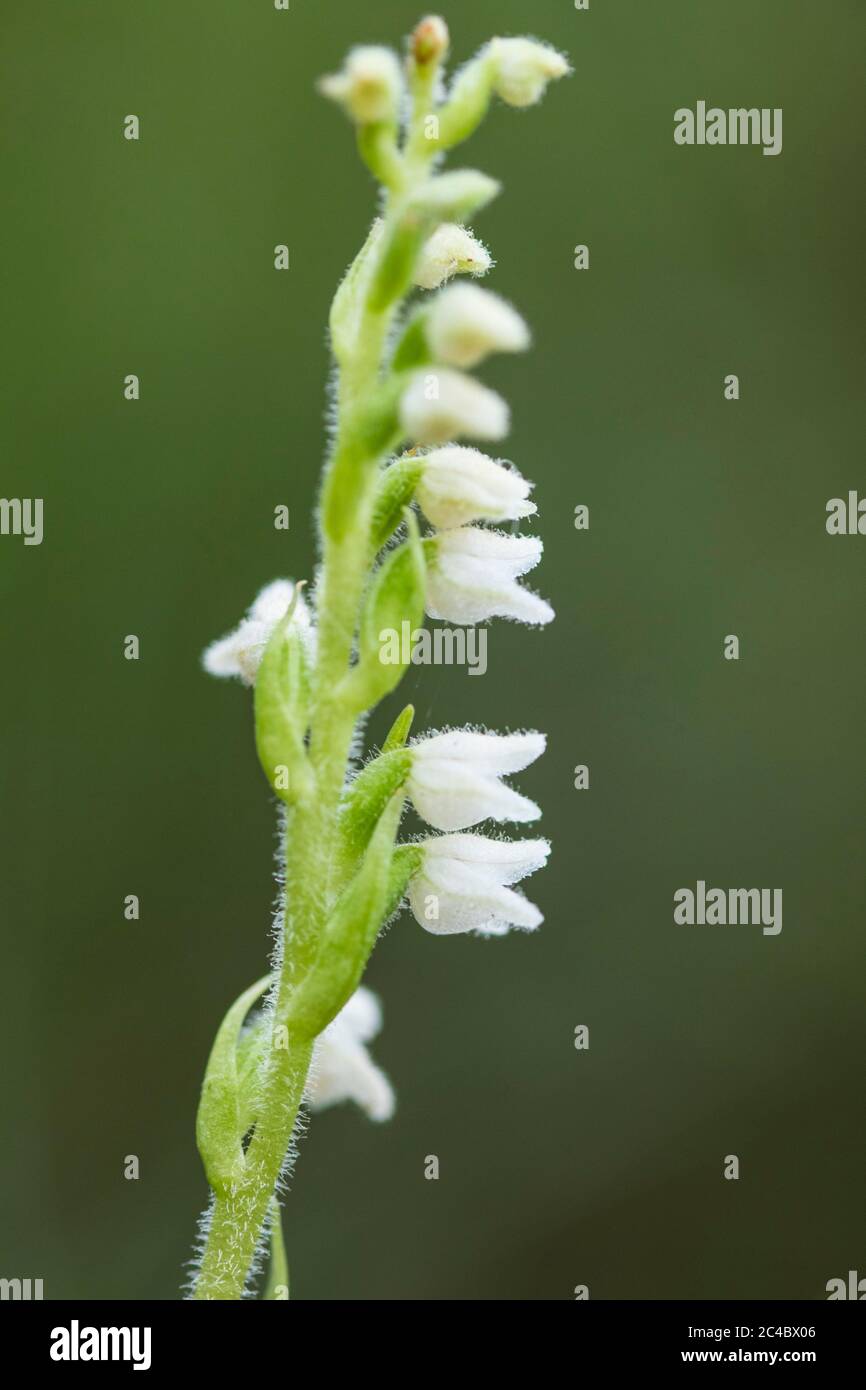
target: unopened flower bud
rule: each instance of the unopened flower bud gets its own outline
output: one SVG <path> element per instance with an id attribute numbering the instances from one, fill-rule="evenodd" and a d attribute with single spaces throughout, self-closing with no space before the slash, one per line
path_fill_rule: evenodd
<path id="1" fill-rule="evenodd" d="M 435 359 L 463 369 L 474 367 L 492 352 L 515 352 L 525 350 L 530 344 L 530 335 L 526 323 L 516 310 L 504 300 L 491 292 L 470 284 L 456 284 L 445 289 L 432 303 L 427 324 L 427 340 Z"/>
<path id="2" fill-rule="evenodd" d="M 320 92 L 342 106 L 356 123 L 364 125 L 389 121 L 396 119 L 404 87 L 402 72 L 396 55 L 388 48 L 377 46 L 364 46 L 353 49 L 349 54 L 342 72 L 321 78 L 318 85 Z"/>
<path id="3" fill-rule="evenodd" d="M 416 373 L 403 395 L 400 405 L 400 422 L 406 436 L 419 444 L 440 444 L 460 436 L 494 440 L 504 437 L 509 427 L 509 411 L 506 402 L 497 394 L 469 377 L 443 367 L 435 371 Z"/>
<path id="4" fill-rule="evenodd" d="M 550 82 L 561 78 L 571 71 L 567 58 L 551 46 L 528 38 L 496 38 L 490 43 L 495 69 L 494 87 L 501 99 L 511 106 L 521 108 L 531 106 L 540 100 Z"/>
<path id="5" fill-rule="evenodd" d="M 436 289 L 457 274 L 484 275 L 492 266 L 492 258 L 482 243 L 467 229 L 454 223 L 442 223 L 424 245 L 414 275 L 415 285 L 428 290 Z"/>
<path id="6" fill-rule="evenodd" d="M 531 485 L 516 469 L 510 468 L 475 449 L 457 445 L 451 445 L 421 456 L 416 462 L 420 471 L 415 493 L 425 515 L 434 526 L 441 529 L 460 527 L 475 521 L 501 522 L 520 519 L 535 513 L 536 507 L 528 498 Z"/>
<path id="7" fill-rule="evenodd" d="M 417 25 L 410 39 L 410 51 L 416 63 L 423 66 L 432 63 L 441 63 L 448 53 L 450 37 L 447 25 L 440 16 L 428 16 Z"/>

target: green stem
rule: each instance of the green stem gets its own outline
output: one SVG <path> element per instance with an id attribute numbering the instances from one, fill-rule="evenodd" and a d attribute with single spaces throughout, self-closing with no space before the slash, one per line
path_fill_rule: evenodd
<path id="1" fill-rule="evenodd" d="M 296 1040 L 281 1049 L 279 1043 L 293 993 L 311 967 L 330 905 L 329 884 L 337 849 L 338 813 L 357 713 L 348 707 L 339 686 L 350 665 L 361 603 L 369 575 L 371 526 L 379 459 L 360 454 L 351 437 L 353 416 L 378 384 L 396 303 L 372 310 L 367 304 L 358 319 L 357 332 L 341 363 L 337 437 L 323 485 L 323 565 L 318 600 L 318 646 L 308 755 L 313 776 L 313 793 L 291 813 L 287 823 L 285 861 L 286 904 L 284 913 L 282 966 L 274 1003 L 272 1045 L 264 1063 L 257 1104 L 258 1119 L 246 1155 L 242 1179 L 228 1195 L 217 1195 L 195 1291 L 195 1299 L 237 1300 L 243 1297 L 268 1210 L 289 1146 L 303 1096 L 314 1042 Z M 410 156 L 404 166 L 408 192 L 423 180 L 432 150 L 423 137 L 423 118 L 432 88 L 429 76 L 416 94 Z M 333 499 L 350 512 L 350 525 L 328 525 Z M 386 220 L 399 216 L 403 200 L 394 197 L 385 210 Z"/>

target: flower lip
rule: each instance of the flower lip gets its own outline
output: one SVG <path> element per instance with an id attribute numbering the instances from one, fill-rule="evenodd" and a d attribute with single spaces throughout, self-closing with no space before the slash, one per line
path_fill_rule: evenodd
<path id="1" fill-rule="evenodd" d="M 410 905 L 418 923 L 433 934 L 451 934 L 473 931 L 486 935 L 501 935 L 512 927 L 534 930 L 544 920 L 536 906 L 509 886 L 543 866 L 551 848 L 546 840 L 501 841 L 474 834 L 443 834 L 425 841 L 422 865 L 409 884 Z"/>
<path id="2" fill-rule="evenodd" d="M 253 686 L 266 645 L 276 625 L 285 615 L 294 600 L 292 622 L 298 625 L 308 646 L 314 642 L 314 631 L 310 611 L 300 591 L 300 587 L 287 578 L 274 581 L 261 590 L 245 617 L 234 631 L 210 644 L 203 654 L 202 663 L 207 673 L 222 678 L 240 678 L 245 685 Z"/>
<path id="3" fill-rule="evenodd" d="M 426 517 L 439 529 L 452 529 L 476 521 L 500 522 L 525 518 L 538 510 L 528 497 L 532 485 L 517 470 L 470 447 L 452 445 L 422 455 L 422 472 L 416 490 L 416 496 Z"/>
<path id="4" fill-rule="evenodd" d="M 428 571 L 427 612 L 433 617 L 458 623 L 473 624 L 495 617 L 505 617 L 533 625 L 544 625 L 553 619 L 554 613 L 549 604 L 517 582 L 517 578 L 536 565 L 541 558 L 543 547 L 539 538 L 520 535 L 516 536 L 471 526 L 438 532 L 430 541 L 431 561 Z"/>
<path id="5" fill-rule="evenodd" d="M 484 820 L 525 822 L 537 820 L 542 812 L 534 802 L 514 791 L 501 780 L 505 775 L 522 770 L 541 755 L 546 745 L 545 736 L 536 732 L 505 735 L 459 729 L 428 735 L 411 743 L 412 763 L 408 786 L 409 794 L 419 815 L 437 829 L 445 831 L 463 830 Z"/>
<path id="6" fill-rule="evenodd" d="M 354 1100 L 372 1120 L 383 1121 L 391 1117 L 395 1104 L 393 1091 L 387 1078 L 371 1059 L 365 1045 L 380 1031 L 382 1022 L 381 1008 L 377 997 L 366 987 L 360 986 L 316 1041 L 311 1071 L 305 1095 L 313 1109 L 322 1109 L 346 1100 Z"/>

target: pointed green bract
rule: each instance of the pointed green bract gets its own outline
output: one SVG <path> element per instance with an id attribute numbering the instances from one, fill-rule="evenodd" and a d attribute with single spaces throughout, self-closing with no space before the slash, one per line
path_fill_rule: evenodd
<path id="1" fill-rule="evenodd" d="M 254 696 L 256 746 L 260 762 L 271 787 L 287 805 L 309 796 L 312 786 L 312 777 L 305 746 L 305 737 L 309 720 L 310 683 L 307 656 L 302 635 L 290 611 L 275 628 L 267 644 L 256 678 Z"/>
<path id="2" fill-rule="evenodd" d="M 240 1178 L 246 1165 L 241 1141 L 246 1132 L 241 1111 L 237 1059 L 238 1038 L 245 1016 L 272 982 L 269 974 L 244 991 L 229 1009 L 217 1033 L 206 1068 L 196 1122 L 197 1143 L 208 1180 L 216 1193 L 226 1193 Z"/>
<path id="3" fill-rule="evenodd" d="M 423 456 L 410 456 L 398 460 L 389 466 L 381 473 L 375 499 L 371 529 L 371 546 L 376 553 L 383 548 L 404 519 L 406 509 L 412 501 L 423 470 Z"/>
<path id="4" fill-rule="evenodd" d="M 392 886 L 391 869 L 395 838 L 403 805 L 402 795 L 398 793 L 392 799 L 380 818 L 359 870 L 338 901 L 324 929 L 315 960 L 309 972 L 291 996 L 284 1016 L 278 1020 L 287 1027 L 290 1039 L 302 1041 L 315 1038 L 336 1016 L 356 989 L 384 919 Z"/>
<path id="5" fill-rule="evenodd" d="M 403 544 L 389 554 L 375 575 L 366 600 L 361 620 L 358 662 L 345 680 L 345 696 L 360 711 L 371 708 L 399 683 L 412 657 L 404 637 L 417 629 L 423 621 L 426 592 L 424 551 L 414 514 L 407 510 L 405 514 L 408 536 Z"/>
<path id="6" fill-rule="evenodd" d="M 396 718 L 382 746 L 382 753 L 388 753 L 396 749 L 403 748 L 408 740 L 414 719 L 415 707 L 409 703 Z"/>

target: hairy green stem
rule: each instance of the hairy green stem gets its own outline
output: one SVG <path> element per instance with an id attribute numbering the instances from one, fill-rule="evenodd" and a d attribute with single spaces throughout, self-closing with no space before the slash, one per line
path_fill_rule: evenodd
<path id="1" fill-rule="evenodd" d="M 335 859 L 339 807 L 357 714 L 339 687 L 350 666 L 361 604 L 369 576 L 371 520 L 380 457 L 365 455 L 351 436 L 358 410 L 378 384 L 396 302 L 360 312 L 356 332 L 340 367 L 337 437 L 325 476 L 322 507 L 323 563 L 318 599 L 318 646 L 309 742 L 313 793 L 288 814 L 285 859 L 286 898 L 283 925 L 282 964 L 273 1002 L 271 1047 L 263 1065 L 257 1104 L 258 1119 L 246 1153 L 243 1176 L 228 1195 L 216 1195 L 195 1292 L 196 1299 L 237 1300 L 244 1295 L 268 1210 L 288 1152 L 307 1080 L 314 1043 L 287 1038 L 282 1027 L 295 991 L 312 965 L 330 905 L 329 878 Z M 421 143 L 421 118 L 429 93 L 425 88 L 416 107 L 412 156 L 404 166 L 407 193 L 426 176 L 426 150 Z M 350 525 L 328 525 L 333 501 L 351 509 Z M 403 197 L 391 201 L 385 212 L 386 230 L 403 206 Z"/>

